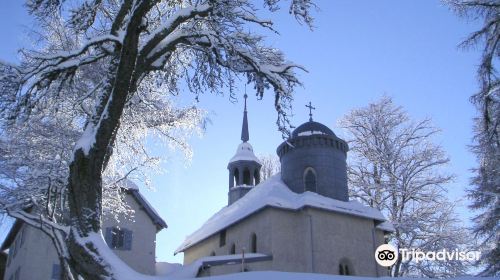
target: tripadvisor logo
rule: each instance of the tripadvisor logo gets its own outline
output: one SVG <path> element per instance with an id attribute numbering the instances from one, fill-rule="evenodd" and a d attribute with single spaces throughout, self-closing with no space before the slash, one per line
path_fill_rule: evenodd
<path id="1" fill-rule="evenodd" d="M 398 260 L 398 256 L 401 255 L 402 261 L 414 261 L 417 263 L 423 261 L 449 261 L 453 260 L 460 261 L 479 261 L 481 253 L 478 251 L 459 251 L 458 249 L 451 251 L 444 249 L 437 251 L 429 251 L 425 252 L 420 250 L 402 248 L 398 250 L 393 246 L 389 244 L 382 244 L 375 250 L 375 259 L 379 265 L 386 267 L 392 266 Z"/>
<path id="2" fill-rule="evenodd" d="M 386 267 L 392 266 L 397 260 L 398 258 L 398 251 L 392 245 L 388 244 L 382 244 L 376 249 L 375 254 L 375 259 L 379 265 Z"/>

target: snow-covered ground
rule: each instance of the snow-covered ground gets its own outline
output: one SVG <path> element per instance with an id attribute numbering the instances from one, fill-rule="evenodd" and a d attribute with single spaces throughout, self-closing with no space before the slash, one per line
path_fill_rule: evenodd
<path id="1" fill-rule="evenodd" d="M 321 274 L 305 273 L 276 272 L 267 271 L 261 272 L 251 272 L 232 274 L 220 276 L 203 278 L 201 279 L 214 280 L 370 280 L 375 279 L 379 280 L 383 279 L 387 280 L 392 279 L 394 280 L 396 278 L 386 277 L 381 278 L 373 277 L 365 277 L 330 275 Z M 493 280 L 493 279 L 497 280 L 500 278 L 490 277 L 481 277 L 481 278 L 470 276 L 464 276 L 466 277 L 448 278 L 455 280 Z M 402 277 L 396 279 L 401 280 L 417 280 L 422 279 L 428 280 L 432 278 L 412 278 Z"/>

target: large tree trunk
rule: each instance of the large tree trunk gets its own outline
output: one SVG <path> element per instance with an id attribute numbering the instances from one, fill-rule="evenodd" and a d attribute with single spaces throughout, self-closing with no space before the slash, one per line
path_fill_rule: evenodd
<path id="1" fill-rule="evenodd" d="M 143 1 L 136 6 L 128 23 L 120 54 L 113 86 L 110 89 L 109 98 L 103 98 L 101 106 L 102 110 L 101 114 L 96 118 L 97 122 L 87 124 L 95 126 L 95 142 L 86 154 L 82 148 L 75 150 L 73 160 L 70 165 L 69 186 L 68 184 L 71 225 L 68 248 L 72 258 L 74 267 L 78 273 L 86 279 L 101 279 L 105 277 L 113 278 L 113 269 L 106 260 L 101 258 L 97 248 L 91 243 L 81 242 L 92 233 L 100 233 L 102 212 L 102 176 L 108 152 L 113 143 L 115 134 L 119 127 L 120 120 L 128 96 L 132 94 L 131 90 L 134 86 L 131 81 L 136 69 L 140 29 L 143 17 L 151 7 L 151 1 Z"/>

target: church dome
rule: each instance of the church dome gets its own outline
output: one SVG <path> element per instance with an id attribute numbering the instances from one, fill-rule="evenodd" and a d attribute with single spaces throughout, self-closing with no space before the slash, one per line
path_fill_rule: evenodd
<path id="1" fill-rule="evenodd" d="M 296 128 L 292 133 L 292 137 L 316 135 L 316 134 L 320 135 L 324 135 L 335 136 L 334 132 L 326 126 L 318 122 L 313 121 L 309 121 L 305 123 Z"/>
<path id="2" fill-rule="evenodd" d="M 258 158 L 254 155 L 253 148 L 250 143 L 246 142 L 242 142 L 238 147 L 234 156 L 230 159 L 229 163 L 235 162 L 238 161 L 254 161 L 259 163 L 259 162 Z"/>
<path id="3" fill-rule="evenodd" d="M 310 191 L 324 196 L 343 201 L 348 201 L 347 174 L 347 167 L 346 163 L 348 146 L 344 140 L 337 137 L 332 130 L 323 124 L 313 121 L 311 116 L 309 121 L 304 123 L 298 127 L 292 132 L 292 136 L 281 144 L 277 149 L 277 153 L 280 159 L 281 167 L 281 176 L 286 185 L 294 192 L 299 193 Z"/>

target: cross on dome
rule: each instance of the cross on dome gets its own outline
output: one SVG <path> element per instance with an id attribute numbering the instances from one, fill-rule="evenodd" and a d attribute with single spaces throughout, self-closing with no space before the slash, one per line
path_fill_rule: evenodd
<path id="1" fill-rule="evenodd" d="M 312 116 L 312 110 L 315 110 L 316 108 L 312 106 L 311 102 L 310 101 L 308 105 L 304 105 L 308 108 L 309 108 L 309 117 L 310 115 L 309 121 L 313 121 Z"/>

